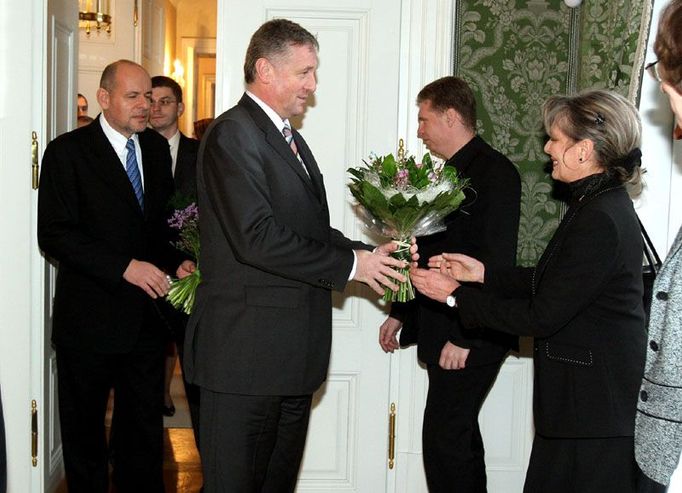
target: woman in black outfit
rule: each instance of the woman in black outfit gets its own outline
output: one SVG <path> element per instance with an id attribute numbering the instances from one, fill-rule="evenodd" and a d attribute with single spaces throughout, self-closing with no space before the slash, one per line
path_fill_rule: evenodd
<path id="1" fill-rule="evenodd" d="M 640 185 L 640 144 L 641 125 L 636 108 L 623 97 L 608 91 L 592 91 L 569 97 L 552 97 L 543 108 L 545 128 L 550 137 L 544 151 L 551 156 L 553 179 L 568 184 L 570 191 L 569 209 L 535 268 L 496 269 L 464 255 L 444 254 L 430 259 L 430 270 L 417 269 L 412 272 L 413 283 L 423 294 L 457 308 L 463 324 L 468 328 L 488 327 L 514 334 L 534 337 L 534 415 L 536 432 L 524 489 L 525 493 L 624 493 L 636 491 L 633 434 L 638 389 L 644 367 L 646 338 L 642 300 L 642 242 L 637 218 L 624 184 Z"/>

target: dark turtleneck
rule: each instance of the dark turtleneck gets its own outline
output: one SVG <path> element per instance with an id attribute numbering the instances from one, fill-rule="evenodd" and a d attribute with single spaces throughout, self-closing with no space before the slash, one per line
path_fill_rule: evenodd
<path id="1" fill-rule="evenodd" d="M 569 202 L 569 206 L 573 206 L 580 202 L 585 198 L 588 198 L 607 189 L 622 186 L 617 179 L 606 173 L 596 173 L 567 184 L 570 195 Z"/>

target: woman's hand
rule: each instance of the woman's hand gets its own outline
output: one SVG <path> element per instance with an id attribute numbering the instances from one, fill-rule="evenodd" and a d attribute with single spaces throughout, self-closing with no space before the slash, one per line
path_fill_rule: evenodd
<path id="1" fill-rule="evenodd" d="M 436 270 L 430 270 L 418 268 L 411 268 L 410 273 L 412 284 L 423 294 L 428 297 L 440 302 L 445 302 L 448 295 L 461 285 L 453 278 Z"/>
<path id="2" fill-rule="evenodd" d="M 439 270 L 442 274 L 450 276 L 460 282 L 472 282 L 483 283 L 485 275 L 485 268 L 484 264 L 476 259 L 463 254 L 451 253 L 443 253 L 443 254 L 431 257 L 428 263 L 429 268 Z"/>

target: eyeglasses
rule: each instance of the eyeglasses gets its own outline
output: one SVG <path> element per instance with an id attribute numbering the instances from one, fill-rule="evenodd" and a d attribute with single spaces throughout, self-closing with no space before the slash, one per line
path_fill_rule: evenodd
<path id="1" fill-rule="evenodd" d="M 157 105 L 157 104 L 162 107 L 165 107 L 172 104 L 178 102 L 174 99 L 168 98 L 163 98 L 156 100 L 150 98 L 150 102 L 151 106 Z"/>
<path id="2" fill-rule="evenodd" d="M 645 71 L 655 80 L 659 83 L 663 82 L 662 78 L 659 72 L 658 65 L 658 60 L 655 61 L 648 64 L 644 67 Z"/>

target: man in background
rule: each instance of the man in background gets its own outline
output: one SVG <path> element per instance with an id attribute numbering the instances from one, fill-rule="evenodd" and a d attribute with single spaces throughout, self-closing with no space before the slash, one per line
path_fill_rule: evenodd
<path id="1" fill-rule="evenodd" d="M 78 92 L 77 99 L 77 117 L 88 116 L 88 107 L 89 107 L 87 98 L 82 94 Z"/>
<path id="2" fill-rule="evenodd" d="M 184 112 L 184 108 L 182 89 L 176 81 L 166 76 L 154 76 L 152 80 L 152 90 L 150 126 L 168 140 L 172 161 L 172 172 L 174 179 L 176 192 L 182 195 L 188 203 L 196 200 L 196 164 L 199 141 L 185 136 L 179 131 L 178 120 Z M 187 316 L 182 312 L 168 305 L 163 309 L 174 337 L 167 351 L 165 369 L 164 414 L 170 417 L 176 412 L 170 393 L 170 385 L 177 355 L 179 355 L 181 368 L 184 360 L 184 338 Z M 187 382 L 183 371 L 183 381 L 196 442 L 199 445 L 199 388 Z"/>
<path id="3" fill-rule="evenodd" d="M 173 192 L 170 155 L 166 139 L 147 127 L 152 92 L 150 75 L 138 64 L 122 59 L 105 67 L 96 96 L 103 112 L 91 124 L 59 136 L 47 146 L 43 158 L 38 203 L 38 239 L 41 249 L 58 264 L 52 323 L 52 341 L 56 350 L 60 421 L 67 486 L 70 493 L 108 493 L 109 455 L 105 438 L 105 416 L 111 387 L 115 393 L 111 438 L 115 451 L 113 478 L 117 491 L 163 493 L 163 426 L 161 410 L 163 402 L 163 358 L 167 330 L 163 325 L 155 302 L 169 292 L 169 272 L 175 272 L 182 257 L 170 246 L 166 222 L 168 203 Z"/>
<path id="4" fill-rule="evenodd" d="M 196 198 L 196 164 L 199 141 L 186 136 L 179 131 L 178 120 L 183 114 L 185 109 L 182 90 L 178 83 L 171 78 L 164 76 L 154 76 L 152 80 L 152 95 L 150 119 L 150 126 L 168 140 L 172 161 L 172 171 L 177 191 L 190 198 Z"/>
<path id="5" fill-rule="evenodd" d="M 455 307 L 434 301 L 418 293 L 416 299 L 408 303 L 393 303 L 390 315 L 380 328 L 380 346 L 388 353 L 400 347 L 396 334 L 402 328 L 400 343 L 405 345 L 417 342 L 419 359 L 427 365 L 429 387 L 423 425 L 423 459 L 430 493 L 486 493 L 486 477 L 483 443 L 478 424 L 478 413 L 508 350 L 518 344 L 515 337 L 493 331 L 467 331 L 461 327 Z M 465 253 L 489 264 L 504 266 L 515 266 L 520 203 L 520 177 L 514 165 L 476 134 L 476 104 L 473 92 L 463 79 L 451 76 L 439 79 L 425 86 L 416 97 L 419 110 L 418 136 L 432 153 L 447 160 L 444 166 L 453 166 L 461 177 L 469 178 L 469 188 L 465 190 L 466 198 L 461 207 L 446 218 L 447 231 L 417 239 L 422 260 L 443 252 Z"/>

